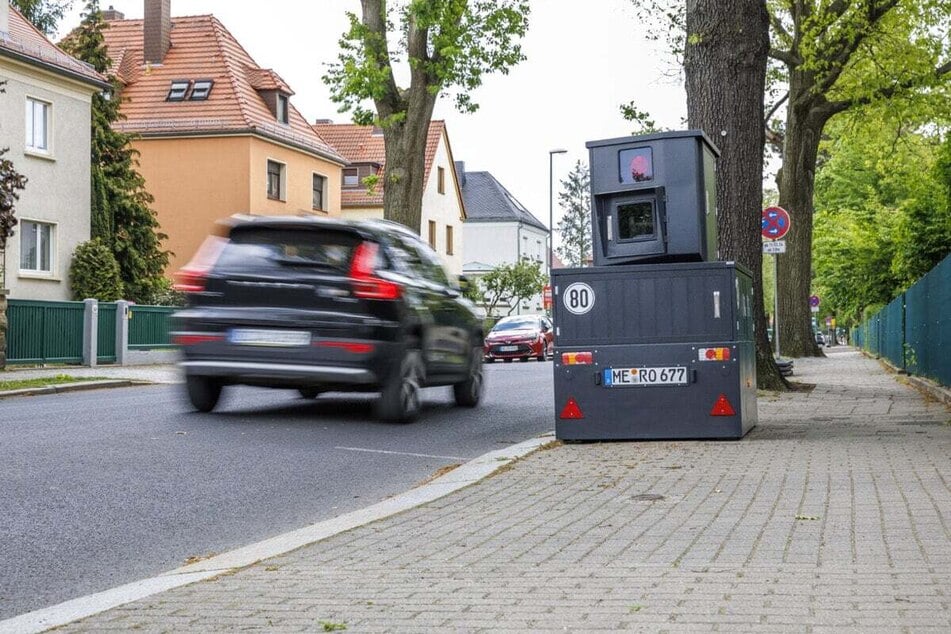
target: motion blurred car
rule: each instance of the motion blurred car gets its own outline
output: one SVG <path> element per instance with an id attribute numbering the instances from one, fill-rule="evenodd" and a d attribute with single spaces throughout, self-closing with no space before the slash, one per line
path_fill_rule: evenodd
<path id="1" fill-rule="evenodd" d="M 533 357 L 540 361 L 546 361 L 553 352 L 553 334 L 552 325 L 548 317 L 540 315 L 519 315 L 502 318 L 485 337 L 485 360 L 490 363 L 498 359 L 509 362 L 517 358 L 525 361 Z"/>
<path id="2" fill-rule="evenodd" d="M 380 391 L 376 414 L 385 421 L 404 422 L 412 421 L 420 411 L 420 389 L 425 386 L 450 385 L 457 405 L 475 407 L 483 393 L 483 332 L 472 303 L 451 283 L 437 256 L 418 236 L 401 225 L 380 220 L 350 221 L 309 217 L 236 217 L 222 230 L 223 236 L 212 236 L 177 277 L 176 288 L 186 293 L 187 306 L 174 316 L 173 341 L 182 348 L 188 398 L 198 411 L 213 411 L 225 386 L 238 384 L 297 389 L 304 398 L 314 398 L 326 391 Z"/>

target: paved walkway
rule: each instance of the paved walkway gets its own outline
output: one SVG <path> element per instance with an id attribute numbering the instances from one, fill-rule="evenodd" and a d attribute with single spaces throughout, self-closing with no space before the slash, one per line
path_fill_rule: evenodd
<path id="1" fill-rule="evenodd" d="M 161 364 L 159 365 L 131 365 L 125 366 L 101 365 L 93 368 L 77 366 L 25 367 L 8 366 L 5 371 L 0 372 L 0 380 L 9 381 L 51 377 L 62 374 L 79 377 L 92 377 L 108 379 L 124 379 L 157 383 L 178 383 L 184 381 L 181 369 L 172 364 Z"/>
<path id="2" fill-rule="evenodd" d="M 532 455 L 499 474 L 445 498 L 222 577 L 153 596 L 68 626 L 66 631 L 208 631 L 219 630 L 328 631 L 345 626 L 348 631 L 594 631 L 598 630 L 695 631 L 951 631 L 951 417 L 944 406 L 930 403 L 851 349 L 832 349 L 829 359 L 796 361 L 796 381 L 816 383 L 814 391 L 760 397 L 760 426 L 739 442 L 668 442 L 559 445 Z"/>

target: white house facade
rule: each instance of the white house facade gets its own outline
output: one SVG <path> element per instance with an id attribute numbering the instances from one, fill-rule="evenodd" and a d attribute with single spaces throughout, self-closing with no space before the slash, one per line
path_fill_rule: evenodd
<path id="1" fill-rule="evenodd" d="M 28 181 L 15 206 L 15 215 L 18 220 L 14 235 L 7 241 L 4 265 L 5 284 L 11 299 L 67 300 L 71 298 L 68 275 L 71 258 L 76 246 L 90 238 L 90 118 L 92 95 L 108 87 L 103 79 L 91 69 L 54 46 L 20 14 L 4 0 L 0 4 L 0 77 L 4 91 L 0 96 L 0 147 L 9 149 L 5 156 Z"/>
<path id="2" fill-rule="evenodd" d="M 547 228 L 533 215 L 503 186 L 487 171 L 466 172 L 464 163 L 456 162 L 456 170 L 462 184 L 462 191 L 467 211 L 463 272 L 469 278 L 478 278 L 499 265 L 510 264 L 523 260 L 537 263 L 547 277 L 546 246 L 549 233 Z M 523 302 L 513 310 L 511 314 L 527 314 L 544 312 L 542 296 L 538 295 Z M 504 306 L 496 311 L 506 314 L 511 306 Z"/>

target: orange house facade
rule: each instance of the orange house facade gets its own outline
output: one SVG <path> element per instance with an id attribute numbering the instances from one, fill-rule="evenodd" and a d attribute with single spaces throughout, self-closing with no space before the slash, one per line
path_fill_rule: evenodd
<path id="1" fill-rule="evenodd" d="M 167 239 L 163 246 L 172 252 L 167 273 L 173 273 L 188 261 L 217 222 L 234 214 L 279 215 L 340 215 L 342 167 L 348 162 L 313 130 L 291 102 L 293 92 L 274 70 L 260 68 L 215 16 L 170 17 L 170 0 L 145 0 L 144 20 L 126 20 L 116 11 L 104 11 L 108 26 L 104 33 L 114 73 L 122 84 L 122 113 L 126 116 L 115 127 L 138 136 L 132 144 L 139 153 L 139 169 L 154 200 L 152 205 Z"/>

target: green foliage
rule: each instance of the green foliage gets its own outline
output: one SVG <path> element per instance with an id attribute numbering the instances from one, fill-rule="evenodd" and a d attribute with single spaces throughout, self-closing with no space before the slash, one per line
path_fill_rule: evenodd
<path id="1" fill-rule="evenodd" d="M 16 202 L 19 198 L 19 191 L 25 189 L 27 178 L 16 171 L 12 161 L 2 157 L 8 152 L 9 148 L 0 148 L 0 250 L 5 249 L 7 239 L 13 235 L 13 227 L 18 223 L 14 215 Z M 0 81 L 0 94 L 5 93 L 4 85 L 7 81 Z M 2 282 L 2 276 L 0 276 L 0 282 Z"/>
<path id="2" fill-rule="evenodd" d="M 73 4 L 73 0 L 10 0 L 11 4 L 15 6 L 21 13 L 41 31 L 48 36 L 55 34 L 58 23 Z"/>
<path id="3" fill-rule="evenodd" d="M 621 104 L 620 109 L 621 115 L 625 120 L 633 122 L 635 127 L 630 134 L 637 135 L 649 134 L 663 131 L 663 128 L 657 126 L 656 121 L 652 119 L 647 111 L 643 111 L 637 108 L 635 101 L 632 101 L 627 104 Z"/>
<path id="4" fill-rule="evenodd" d="M 134 137 L 114 129 L 113 124 L 121 119 L 121 84 L 111 76 L 112 89 L 110 94 L 94 94 L 92 103 L 91 158 L 91 234 L 111 248 L 119 265 L 127 299 L 140 303 L 150 303 L 164 291 L 164 270 L 168 263 L 169 253 L 161 248 L 161 242 L 168 237 L 161 232 L 155 213 L 150 206 L 154 199 L 145 188 L 145 180 L 137 171 L 137 153 L 130 144 Z M 104 41 L 103 29 L 108 28 L 99 11 L 98 0 L 90 0 L 86 5 L 82 23 L 60 45 L 65 51 L 90 64 L 100 73 L 107 74 L 110 63 Z"/>
<path id="5" fill-rule="evenodd" d="M 80 301 L 90 297 L 102 301 L 115 301 L 123 298 L 123 287 L 118 264 L 111 250 L 100 240 L 95 238 L 77 246 L 70 267 L 70 286 L 73 298 Z"/>
<path id="6" fill-rule="evenodd" d="M 368 124 L 374 121 L 385 128 L 406 121 L 408 105 L 388 111 L 378 111 L 376 119 L 364 105 L 367 100 L 378 102 L 396 97 L 405 98 L 406 91 L 395 86 L 393 65 L 404 61 L 409 66 L 412 83 L 423 82 L 425 90 L 434 96 L 446 90 L 455 90 L 455 103 L 460 112 L 474 112 L 478 107 L 469 94 L 480 86 L 484 75 L 493 72 L 507 73 L 509 68 L 525 59 L 518 41 L 527 32 L 529 8 L 528 0 L 408 0 L 389 2 L 377 0 L 365 3 L 363 20 L 349 11 L 350 28 L 340 41 L 340 52 L 337 63 L 331 66 L 323 80 L 332 88 L 334 101 L 341 104 L 341 111 L 353 110 L 355 122 Z M 403 34 L 394 46 L 387 41 L 387 34 L 396 32 Z"/>
<path id="7" fill-rule="evenodd" d="M 932 268 L 951 252 L 951 187 L 947 165 L 951 158 L 951 134 L 942 142 L 933 134 L 905 131 L 902 123 L 866 110 L 865 116 L 845 119 L 828 125 L 831 139 L 823 146 L 826 154 L 816 179 L 816 213 L 813 245 L 814 289 L 823 299 L 823 307 L 837 314 L 844 325 L 859 323 L 868 306 L 885 304 Z"/>
<path id="8" fill-rule="evenodd" d="M 504 264 L 498 266 L 483 276 L 478 280 L 479 292 L 481 299 L 480 303 L 488 316 L 493 316 L 496 308 L 506 304 L 509 308 L 506 314 L 510 315 L 517 309 L 521 301 L 535 296 L 541 293 L 548 278 L 542 273 L 540 263 L 523 260 L 515 264 Z"/>
<path id="9" fill-rule="evenodd" d="M 573 267 L 582 266 L 592 254 L 590 176 L 587 166 L 579 160 L 566 179 L 561 181 L 562 189 L 558 196 L 559 205 L 564 209 L 564 214 L 558 224 L 558 231 L 562 241 L 557 249 L 559 257 L 568 265 Z"/>

